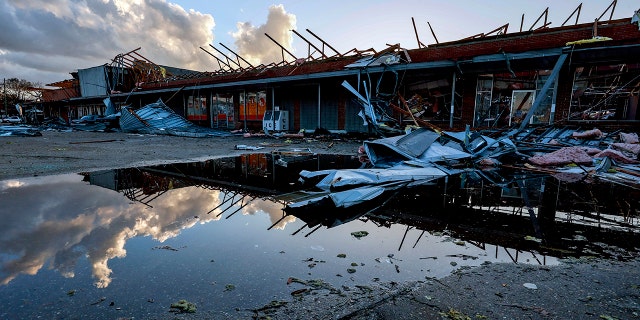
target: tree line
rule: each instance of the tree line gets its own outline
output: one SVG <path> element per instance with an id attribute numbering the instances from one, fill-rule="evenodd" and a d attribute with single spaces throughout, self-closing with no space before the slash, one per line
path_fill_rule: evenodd
<path id="1" fill-rule="evenodd" d="M 0 105 L 1 107 L 0 114 L 7 116 L 10 115 L 15 115 L 20 114 L 15 105 L 23 105 L 27 103 L 29 104 L 41 102 L 43 89 L 41 84 L 36 82 L 31 82 L 24 79 L 12 78 L 7 79 L 3 79 L 0 89 Z"/>

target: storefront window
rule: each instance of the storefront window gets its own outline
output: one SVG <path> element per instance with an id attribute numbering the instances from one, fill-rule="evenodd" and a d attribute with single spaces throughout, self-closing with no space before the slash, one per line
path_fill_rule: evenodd
<path id="1" fill-rule="evenodd" d="M 496 114 L 492 108 L 493 77 L 489 75 L 478 76 L 476 91 L 475 113 L 474 120 L 474 127 L 483 126 L 489 124 L 493 121 Z"/>
<path id="2" fill-rule="evenodd" d="M 191 121 L 199 121 L 208 119 L 207 115 L 206 100 L 208 100 L 204 97 L 194 96 L 189 96 L 187 102 L 187 119 Z"/>
<path id="3" fill-rule="evenodd" d="M 240 94 L 240 101 L 239 120 L 258 121 L 262 121 L 264 114 L 266 110 L 266 91 L 260 91 L 256 92 L 246 92 L 244 95 Z"/>
<path id="4" fill-rule="evenodd" d="M 537 89 L 541 88 L 546 78 L 540 77 L 537 71 L 519 73 L 516 77 L 511 74 L 482 75 L 478 77 L 476 89 L 476 101 L 473 126 L 477 127 L 504 127 L 521 123 L 530 110 L 537 97 Z M 529 122 L 532 123 L 539 123 L 548 122 L 551 103 L 544 103 Z M 549 95 L 545 96 L 545 98 L 552 95 L 553 89 Z"/>
<path id="5" fill-rule="evenodd" d="M 625 64 L 617 64 L 615 65 L 585 66 L 576 68 L 574 78 L 570 109 L 569 120 L 637 120 L 638 94 L 634 90 L 640 82 L 640 64 L 629 65 Z"/>
<path id="6" fill-rule="evenodd" d="M 512 95 L 510 113 L 509 121 L 509 125 L 522 123 L 522 122 L 531 108 L 535 99 L 535 90 L 513 90 Z"/>
<path id="7" fill-rule="evenodd" d="M 234 117 L 233 94 L 216 94 L 211 98 L 213 98 L 212 105 L 212 110 L 213 126 L 217 128 L 227 128 L 234 127 Z"/>

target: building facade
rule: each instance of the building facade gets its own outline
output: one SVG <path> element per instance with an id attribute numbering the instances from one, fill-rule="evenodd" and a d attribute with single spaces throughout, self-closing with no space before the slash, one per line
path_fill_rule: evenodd
<path id="1" fill-rule="evenodd" d="M 75 81 L 45 95 L 45 112 L 75 118 L 88 114 L 104 114 L 104 99 L 108 96 L 118 106 L 128 105 L 137 108 L 161 99 L 178 114 L 201 126 L 233 130 L 259 131 L 268 128 L 265 119 L 272 122 L 268 130 L 296 132 L 300 130 L 312 131 L 320 128 L 334 132 L 402 132 L 407 125 L 422 126 L 427 124 L 450 130 L 462 129 L 467 125 L 476 128 L 501 128 L 524 125 L 574 124 L 580 126 L 634 126 L 640 118 L 637 111 L 640 86 L 640 28 L 637 21 L 628 18 L 552 28 L 544 27 L 532 30 L 475 37 L 408 50 L 396 44 L 381 51 L 338 53 L 277 64 L 241 67 L 231 70 L 198 73 L 158 66 L 148 62 L 142 65 L 107 65 L 78 71 Z M 144 78 L 141 74 L 157 76 Z"/>

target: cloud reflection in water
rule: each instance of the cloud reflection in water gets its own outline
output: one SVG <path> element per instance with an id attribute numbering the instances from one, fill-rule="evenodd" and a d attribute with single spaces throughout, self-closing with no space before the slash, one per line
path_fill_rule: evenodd
<path id="1" fill-rule="evenodd" d="M 225 195 L 223 191 L 194 187 L 188 187 L 169 190 L 152 201 L 151 207 L 130 200 L 115 191 L 87 184 L 79 175 L 61 175 L 49 177 L 2 181 L 0 187 L 0 215 L 6 223 L 0 224 L 0 283 L 6 285 L 21 274 L 34 275 L 46 265 L 66 277 L 73 277 L 78 260 L 85 256 L 90 262 L 96 286 L 102 288 L 108 287 L 112 280 L 112 271 L 108 265 L 110 259 L 126 257 L 125 245 L 128 239 L 148 236 L 158 241 L 163 242 L 180 234 L 182 229 L 190 228 L 197 224 L 221 219 L 225 212 L 234 212 L 241 203 L 223 202 Z M 282 205 L 259 199 L 254 199 L 239 211 L 243 214 L 267 213 L 273 224 L 282 217 Z M 282 229 L 288 222 L 295 221 L 295 217 L 288 217 L 275 226 Z M 219 210 L 206 214 L 219 205 Z"/>

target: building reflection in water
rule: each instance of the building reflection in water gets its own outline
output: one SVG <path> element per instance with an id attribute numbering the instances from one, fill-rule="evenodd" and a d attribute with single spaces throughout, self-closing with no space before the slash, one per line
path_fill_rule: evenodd
<path id="1" fill-rule="evenodd" d="M 439 234 L 446 233 L 465 240 L 483 250 L 488 243 L 505 249 L 514 262 L 518 261 L 519 250 L 558 257 L 596 255 L 621 259 L 636 252 L 631 242 L 638 235 L 638 190 L 615 183 L 553 176 L 508 170 L 492 171 L 473 171 L 440 179 L 431 184 L 395 191 L 380 200 L 344 210 L 313 207 L 287 212 L 287 204 L 300 199 L 306 195 L 297 183 L 300 170 L 349 169 L 361 165 L 354 156 L 324 155 L 248 154 L 242 156 L 200 162 L 118 170 L 107 182 L 117 181 L 118 187 L 111 186 L 131 199 L 149 205 L 150 200 L 173 188 L 192 186 L 221 191 L 222 201 L 206 213 L 219 217 L 225 214 L 228 219 L 257 199 L 267 199 L 281 205 L 269 210 L 273 228 L 283 228 L 294 216 L 304 221 L 305 225 L 293 231 L 291 235 L 308 237 L 321 228 L 330 228 L 354 220 L 369 221 L 385 229 L 394 224 L 404 225 L 407 231 L 399 244 L 400 248 L 404 245 L 409 230 Z M 93 184 L 98 175 L 94 173 L 88 176 Z M 625 251 L 616 250 L 611 247 L 622 247 Z"/>
<path id="2" fill-rule="evenodd" d="M 617 259 L 629 258 L 637 254 L 634 244 L 638 234 L 638 190 L 613 183 L 580 180 L 569 182 L 545 175 L 516 172 L 471 172 L 438 180 L 431 184 L 392 192 L 376 202 L 345 210 L 327 210 L 321 207 L 289 212 L 286 206 L 303 195 L 297 182 L 300 170 L 356 168 L 360 165 L 357 158 L 350 156 L 281 153 L 277 154 L 252 154 L 199 162 L 100 171 L 81 174 L 91 187 L 78 183 L 75 175 L 47 177 L 48 184 L 39 184 L 39 179 L 4 180 L 1 191 L 5 223 L 0 227 L 3 263 L 0 275 L 3 284 L 7 284 L 20 274 L 35 274 L 47 264 L 67 277 L 73 277 L 79 259 L 84 256 L 89 259 L 96 287 L 108 287 L 112 280 L 112 271 L 108 264 L 110 260 L 126 256 L 125 243 L 133 237 L 148 236 L 163 242 L 198 224 L 260 212 L 269 214 L 270 224 L 266 229 L 287 229 L 287 224 L 301 220 L 304 224 L 290 231 L 291 237 L 312 237 L 349 222 L 365 222 L 381 228 L 398 230 L 397 250 L 415 248 L 429 236 L 463 242 L 496 257 L 506 253 L 511 261 L 548 264 L 548 257 L 595 256 Z"/>

